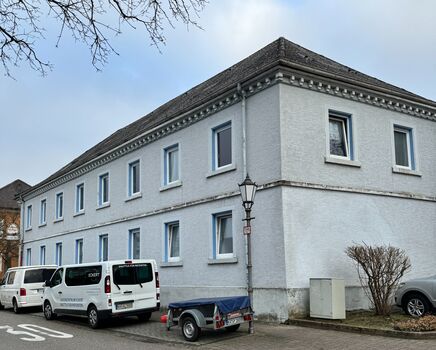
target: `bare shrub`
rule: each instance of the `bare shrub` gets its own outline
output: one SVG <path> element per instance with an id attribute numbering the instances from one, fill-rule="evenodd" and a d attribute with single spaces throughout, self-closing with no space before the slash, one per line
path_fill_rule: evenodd
<path id="1" fill-rule="evenodd" d="M 398 285 L 401 278 L 411 268 L 411 263 L 404 250 L 390 246 L 370 246 L 365 243 L 358 245 L 354 245 L 347 248 L 345 252 L 356 264 L 358 274 L 360 282 L 375 309 L 376 315 L 389 315 L 391 311 L 391 304 L 392 296 Z"/>

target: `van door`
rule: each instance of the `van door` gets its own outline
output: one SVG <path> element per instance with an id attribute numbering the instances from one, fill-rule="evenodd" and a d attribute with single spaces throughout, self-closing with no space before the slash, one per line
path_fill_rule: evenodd
<path id="1" fill-rule="evenodd" d="M 112 311 L 115 313 L 126 311 L 155 308 L 157 306 L 156 295 L 156 289 L 154 267 L 151 262 L 145 262 L 143 263 L 130 263 L 115 265 L 112 266 L 112 296 L 113 302 Z"/>
<path id="2" fill-rule="evenodd" d="M 7 278 L 5 288 L 5 301 L 4 305 L 11 306 L 13 305 L 13 300 L 15 289 L 17 271 L 10 271 Z"/>
<path id="3" fill-rule="evenodd" d="M 30 269 L 25 271 L 24 274 L 23 288 L 27 289 L 26 290 L 26 300 L 28 304 L 42 304 L 43 286 L 45 281 L 50 279 L 55 271 L 55 268 L 41 268 L 39 269 Z"/>
<path id="4" fill-rule="evenodd" d="M 3 306 L 5 303 L 5 296 L 6 288 L 5 290 L 7 278 L 8 276 L 8 272 L 6 272 L 2 279 L 0 283 L 0 302 Z"/>
<path id="5" fill-rule="evenodd" d="M 59 268 L 53 275 L 50 281 L 51 281 L 51 287 L 47 288 L 46 292 L 52 305 L 52 309 L 55 310 L 62 308 L 61 303 L 62 305 L 63 283 L 63 268 Z"/>

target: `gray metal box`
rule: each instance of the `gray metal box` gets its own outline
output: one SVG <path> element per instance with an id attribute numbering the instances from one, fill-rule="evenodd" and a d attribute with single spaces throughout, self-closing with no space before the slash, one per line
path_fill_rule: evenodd
<path id="1" fill-rule="evenodd" d="M 333 319 L 345 319 L 345 284 L 343 279 L 335 278 L 310 278 L 310 317 Z"/>

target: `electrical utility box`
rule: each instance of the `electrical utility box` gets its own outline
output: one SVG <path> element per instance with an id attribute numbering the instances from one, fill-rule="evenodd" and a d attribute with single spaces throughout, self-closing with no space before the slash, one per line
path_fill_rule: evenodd
<path id="1" fill-rule="evenodd" d="M 332 319 L 345 319 L 345 286 L 344 279 L 334 278 L 310 278 L 310 317 Z"/>

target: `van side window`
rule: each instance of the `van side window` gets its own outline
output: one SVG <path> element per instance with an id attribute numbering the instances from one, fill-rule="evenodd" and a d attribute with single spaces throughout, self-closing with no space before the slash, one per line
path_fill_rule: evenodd
<path id="1" fill-rule="evenodd" d="M 25 272 L 24 281 L 25 284 L 30 283 L 40 283 L 50 279 L 52 276 L 55 269 L 32 269 L 34 270 L 29 270 Z"/>
<path id="2" fill-rule="evenodd" d="M 69 268 L 66 269 L 65 278 L 65 284 L 68 286 L 73 286 L 88 285 L 99 284 L 101 280 L 102 266 L 92 266 Z"/>
<path id="3" fill-rule="evenodd" d="M 62 283 L 63 272 L 63 268 L 59 269 L 54 273 L 54 274 L 51 279 L 52 285 L 52 287 L 56 286 Z"/>
<path id="4" fill-rule="evenodd" d="M 14 281 L 16 273 L 17 272 L 13 271 L 11 272 L 10 272 L 8 277 L 7 284 L 9 285 L 14 284 Z"/>
<path id="5" fill-rule="evenodd" d="M 5 274 L 2 279 L 0 283 L 0 286 L 3 285 L 7 284 L 6 283 L 8 274 Z"/>

